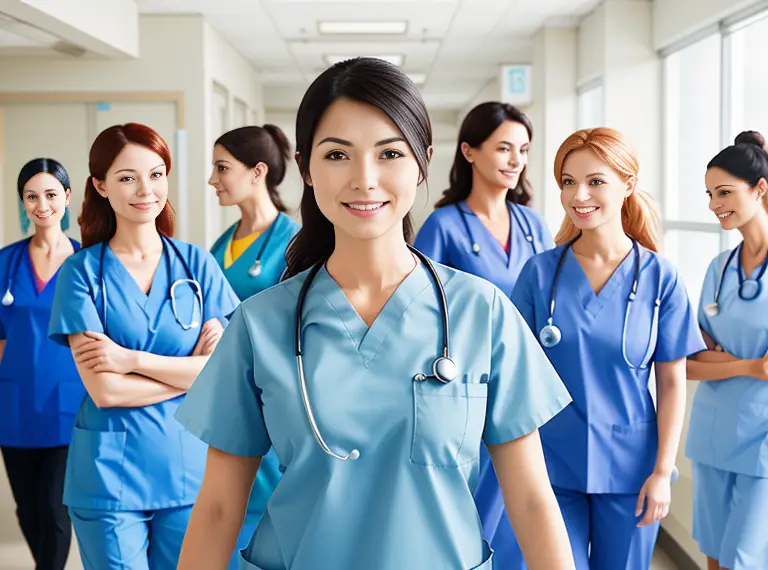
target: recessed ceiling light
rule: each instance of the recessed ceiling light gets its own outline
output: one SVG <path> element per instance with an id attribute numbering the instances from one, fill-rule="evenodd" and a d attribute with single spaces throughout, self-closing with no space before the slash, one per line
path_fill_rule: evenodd
<path id="1" fill-rule="evenodd" d="M 318 30 L 320 34 L 404 34 L 407 30 L 407 22 L 403 21 L 381 22 L 370 21 L 372 22 L 318 22 Z"/>
<path id="2" fill-rule="evenodd" d="M 388 62 L 398 67 L 402 66 L 404 59 L 403 55 L 398 54 L 396 55 L 371 55 L 365 57 L 374 57 Z M 330 66 L 334 65 L 338 63 L 359 56 L 357 55 L 324 55 L 324 61 Z"/>

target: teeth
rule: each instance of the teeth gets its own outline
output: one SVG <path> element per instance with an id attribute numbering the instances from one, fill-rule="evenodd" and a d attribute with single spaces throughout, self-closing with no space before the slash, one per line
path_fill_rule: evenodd
<path id="1" fill-rule="evenodd" d="M 731 212 L 727 212 L 729 213 L 718 214 L 717 218 L 718 217 L 720 219 L 724 219 L 728 217 L 733 213 Z"/>
<path id="2" fill-rule="evenodd" d="M 349 207 L 356 210 L 363 211 L 374 210 L 378 209 L 384 205 L 383 201 L 382 203 L 362 204 L 348 204 Z"/>
<path id="3" fill-rule="evenodd" d="M 590 213 L 598 209 L 596 208 L 598 207 L 575 207 L 575 209 L 578 213 L 585 214 Z"/>

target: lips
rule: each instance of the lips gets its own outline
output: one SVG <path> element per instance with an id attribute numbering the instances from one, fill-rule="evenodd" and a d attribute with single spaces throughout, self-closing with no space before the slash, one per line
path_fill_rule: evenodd
<path id="1" fill-rule="evenodd" d="M 145 211 L 150 209 L 158 203 L 156 202 L 149 202 L 145 203 L 135 203 L 130 205 L 136 209 Z"/>

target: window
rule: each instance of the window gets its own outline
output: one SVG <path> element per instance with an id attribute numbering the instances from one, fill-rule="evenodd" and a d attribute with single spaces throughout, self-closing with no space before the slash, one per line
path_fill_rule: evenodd
<path id="1" fill-rule="evenodd" d="M 594 128 L 604 126 L 603 109 L 603 88 L 602 81 L 597 81 L 588 84 L 579 89 L 578 96 L 578 110 L 577 129 Z"/>
<path id="2" fill-rule="evenodd" d="M 712 223 L 714 219 L 712 213 L 708 210 L 704 182 L 706 164 L 721 148 L 720 126 L 721 122 L 721 34 L 715 34 L 666 57 L 664 62 L 665 148 L 665 181 L 664 218 L 677 221 Z"/>

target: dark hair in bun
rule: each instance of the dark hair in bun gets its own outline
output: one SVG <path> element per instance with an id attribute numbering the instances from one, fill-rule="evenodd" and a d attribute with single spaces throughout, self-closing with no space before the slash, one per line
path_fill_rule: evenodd
<path id="1" fill-rule="evenodd" d="M 748 183 L 750 187 L 755 187 L 762 178 L 768 180 L 768 152 L 764 151 L 765 139 L 758 131 L 744 131 L 737 136 L 734 144 L 720 151 L 707 165 L 707 170 L 717 167 Z"/>

